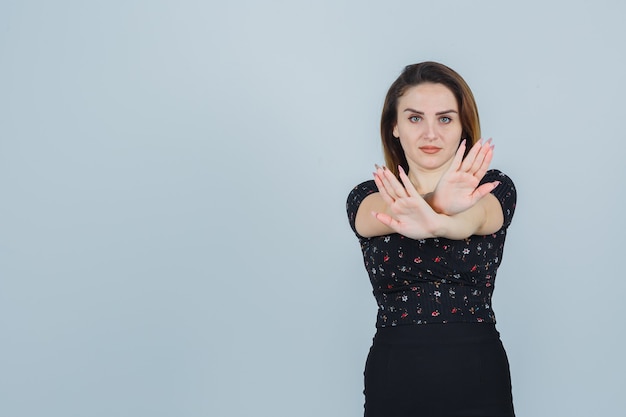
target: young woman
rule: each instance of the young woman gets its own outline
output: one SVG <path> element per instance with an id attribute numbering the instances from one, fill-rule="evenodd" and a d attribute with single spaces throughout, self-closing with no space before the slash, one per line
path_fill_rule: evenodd
<path id="1" fill-rule="evenodd" d="M 358 238 L 378 306 L 377 329 L 365 368 L 365 417 L 436 416 L 514 416 L 508 360 L 497 331 L 491 301 L 496 273 L 501 261 L 507 229 L 511 222 L 516 204 L 516 192 L 513 182 L 501 171 L 489 170 L 494 148 L 490 141 L 480 139 L 479 117 L 473 94 L 461 76 L 440 63 L 425 62 L 407 66 L 388 91 L 381 118 L 381 131 L 386 167 L 376 167 L 374 178 L 355 187 L 348 197 L 347 208 L 350 224 Z"/>

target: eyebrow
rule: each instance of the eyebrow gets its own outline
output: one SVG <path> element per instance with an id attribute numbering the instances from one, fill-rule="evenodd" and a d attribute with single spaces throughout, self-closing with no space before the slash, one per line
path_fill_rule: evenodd
<path id="1" fill-rule="evenodd" d="M 449 110 L 443 111 L 435 113 L 437 116 L 450 113 L 459 113 L 455 110 L 451 109 Z M 422 115 L 424 115 L 424 112 L 415 110 L 411 108 L 407 108 L 403 111 L 406 112 L 410 112 Z"/>

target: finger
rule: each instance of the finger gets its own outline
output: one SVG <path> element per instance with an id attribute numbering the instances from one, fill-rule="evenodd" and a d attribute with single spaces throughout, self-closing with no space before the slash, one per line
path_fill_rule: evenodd
<path id="1" fill-rule="evenodd" d="M 490 164 L 492 160 L 493 156 L 494 145 L 489 145 L 488 149 L 482 162 L 480 166 L 473 175 L 480 180 L 483 178 L 489 168 Z"/>
<path id="2" fill-rule="evenodd" d="M 381 182 L 382 186 L 389 197 L 395 200 L 399 197 L 395 190 L 393 186 L 387 177 L 386 173 L 387 169 L 383 166 L 383 167 L 376 165 L 376 174 Z"/>
<path id="3" fill-rule="evenodd" d="M 408 196 L 408 193 L 403 185 L 389 169 L 384 169 L 383 171 L 384 175 L 385 185 L 391 188 L 397 197 L 398 198 L 403 198 Z"/>
<path id="4" fill-rule="evenodd" d="M 474 162 L 474 161 L 482 146 L 482 139 L 481 139 L 475 143 L 470 150 L 467 155 L 463 160 L 460 170 L 464 172 L 469 172 Z"/>
<path id="5" fill-rule="evenodd" d="M 457 171 L 460 166 L 462 162 L 465 153 L 466 145 L 466 139 L 463 139 L 460 144 L 459 147 L 456 152 L 455 156 L 451 165 L 450 168 L 451 171 Z"/>
<path id="6" fill-rule="evenodd" d="M 408 176 L 402 167 L 403 166 L 398 166 L 400 178 L 404 186 L 404 188 L 409 197 L 421 197 L 419 193 L 414 186 L 410 180 Z"/>
<path id="7" fill-rule="evenodd" d="M 384 202 L 389 206 L 391 206 L 395 201 L 395 199 L 391 196 L 389 194 L 382 180 L 376 171 L 374 174 L 374 180 L 380 194 Z"/>
<path id="8" fill-rule="evenodd" d="M 481 199 L 493 191 L 500 183 L 500 181 L 493 181 L 495 182 L 486 183 L 479 186 L 472 194 L 472 199 L 474 204 L 478 202 Z"/>
<path id="9" fill-rule="evenodd" d="M 491 138 L 482 144 L 481 148 L 475 158 L 472 165 L 469 169 L 468 172 L 472 174 L 476 174 L 479 170 L 483 164 L 485 159 L 486 155 L 492 151 Z"/>
<path id="10" fill-rule="evenodd" d="M 387 214 L 386 213 L 374 212 L 374 211 L 370 214 L 374 217 L 379 221 L 395 230 L 399 222 Z"/>

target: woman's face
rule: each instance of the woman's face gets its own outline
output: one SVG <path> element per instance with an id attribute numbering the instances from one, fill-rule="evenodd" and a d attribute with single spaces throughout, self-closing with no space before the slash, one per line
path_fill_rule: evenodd
<path id="1" fill-rule="evenodd" d="M 393 130 L 393 135 L 399 139 L 407 160 L 410 171 L 424 172 L 441 171 L 447 169 L 455 154 L 461 139 L 462 129 L 457 101 L 451 90 L 442 84 L 430 83 L 423 83 L 408 89 L 404 95 L 399 98 L 398 103 L 396 124 Z"/>

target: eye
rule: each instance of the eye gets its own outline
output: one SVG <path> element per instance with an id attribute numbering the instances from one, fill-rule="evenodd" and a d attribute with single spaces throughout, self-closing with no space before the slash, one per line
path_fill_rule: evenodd
<path id="1" fill-rule="evenodd" d="M 409 116 L 409 120 L 413 123 L 416 123 L 420 121 L 421 121 L 421 117 L 419 116 L 411 116 L 410 118 Z"/>
<path id="2" fill-rule="evenodd" d="M 441 123 L 447 124 L 451 122 L 453 120 L 450 117 L 444 116 L 439 119 Z"/>

